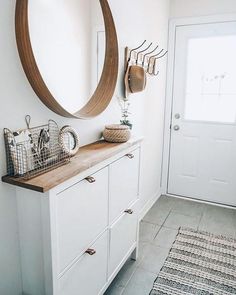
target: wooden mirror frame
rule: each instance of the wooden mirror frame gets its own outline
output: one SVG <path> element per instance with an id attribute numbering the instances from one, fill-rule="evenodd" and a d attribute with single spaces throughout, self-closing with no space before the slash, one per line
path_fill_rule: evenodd
<path id="1" fill-rule="evenodd" d="M 19 54 L 23 68 L 28 80 L 36 94 L 47 107 L 54 112 L 64 117 L 86 119 L 92 118 L 98 115 L 106 109 L 110 102 L 114 93 L 117 81 L 119 57 L 117 36 L 113 17 L 107 0 L 99 0 L 101 6 L 104 19 L 106 36 L 106 50 L 103 71 L 98 85 L 93 95 L 83 108 L 73 114 L 64 109 L 62 105 L 57 102 L 45 83 L 37 65 L 34 55 L 30 39 L 28 15 L 28 0 L 16 0 L 15 21 L 15 29 L 17 45 Z"/>

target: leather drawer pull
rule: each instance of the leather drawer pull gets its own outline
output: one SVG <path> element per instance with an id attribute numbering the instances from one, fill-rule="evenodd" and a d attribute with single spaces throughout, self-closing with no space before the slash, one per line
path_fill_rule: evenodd
<path id="1" fill-rule="evenodd" d="M 126 213 L 132 215 L 134 213 L 133 210 L 129 209 L 128 209 L 124 211 Z"/>
<path id="2" fill-rule="evenodd" d="M 84 179 L 90 183 L 94 183 L 96 181 L 95 178 L 94 178 L 90 176 L 88 177 L 87 177 Z"/>
<path id="3" fill-rule="evenodd" d="M 96 254 L 96 251 L 93 249 L 88 249 L 84 252 L 86 253 L 90 255 L 91 255 L 91 256 Z"/>
<path id="4" fill-rule="evenodd" d="M 128 154 L 126 155 L 129 159 L 133 159 L 134 157 L 134 155 L 132 154 Z"/>

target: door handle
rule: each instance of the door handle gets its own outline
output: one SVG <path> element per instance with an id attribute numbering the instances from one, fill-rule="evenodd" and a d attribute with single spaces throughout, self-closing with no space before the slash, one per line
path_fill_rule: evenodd
<path id="1" fill-rule="evenodd" d="M 174 131 L 179 131 L 180 130 L 180 126 L 178 125 L 176 125 L 173 127 Z"/>
<path id="2" fill-rule="evenodd" d="M 134 157 L 134 155 L 130 153 L 131 154 L 126 154 L 126 155 L 129 159 L 133 159 Z"/>
<path id="3" fill-rule="evenodd" d="M 94 183 L 96 181 L 95 178 L 94 178 L 90 176 L 88 177 L 87 177 L 84 179 L 90 183 Z"/>
<path id="4" fill-rule="evenodd" d="M 126 213 L 132 215 L 134 213 L 132 209 L 128 209 L 124 211 Z"/>
<path id="5" fill-rule="evenodd" d="M 87 249 L 85 252 L 85 253 L 90 255 L 91 256 L 96 254 L 96 251 L 93 249 Z"/>

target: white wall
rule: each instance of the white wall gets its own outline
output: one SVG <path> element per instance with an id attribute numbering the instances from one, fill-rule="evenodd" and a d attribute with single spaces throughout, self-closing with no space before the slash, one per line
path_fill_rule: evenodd
<path id="1" fill-rule="evenodd" d="M 54 114 L 43 105 L 34 93 L 27 80 L 21 66 L 16 48 L 14 30 L 14 10 L 15 0 L 5 0 L 0 3 L 0 100 L 0 129 L 7 127 L 14 130 L 25 126 L 24 119 L 26 114 L 32 115 L 32 125 L 45 123 L 50 118 L 55 120 L 61 125 L 70 124 L 77 129 L 80 135 L 82 145 L 98 140 L 105 124 L 119 122 L 120 116 L 120 110 L 116 98 L 114 98 L 107 110 L 97 118 L 87 121 L 67 119 Z M 160 64 L 160 77 L 148 79 L 147 91 L 131 96 L 131 120 L 134 125 L 133 133 L 145 136 L 145 144 L 144 142 L 142 185 L 141 189 L 143 202 L 158 192 L 160 188 L 160 178 L 162 143 L 163 117 L 163 109 L 165 93 L 165 59 Z M 121 93 L 123 61 L 123 50 L 126 45 L 135 46 L 145 39 L 158 43 L 166 49 L 167 43 L 167 27 L 169 11 L 169 0 L 109 0 L 116 22 L 121 52 L 120 63 L 121 67 L 117 93 Z M 1 238 L 0 249 L 0 294 L 13 295 L 21 293 L 21 282 L 17 225 L 17 215 L 14 188 L 0 182 L 0 234 Z M 0 135 L 0 154 L 1 162 L 0 171 L 1 175 L 6 173 L 3 137 Z"/>
<path id="2" fill-rule="evenodd" d="M 166 59 L 160 60 L 160 77 L 148 77 L 147 86 L 145 92 L 130 96 L 131 104 L 131 120 L 134 125 L 134 132 L 145 136 L 142 162 L 141 193 L 141 205 L 160 191 L 161 164 L 162 150 L 163 123 L 165 92 L 166 68 Z M 135 47 L 146 39 L 151 42 L 158 43 L 161 48 L 167 48 L 168 23 L 169 13 L 169 0 L 140 0 L 118 1 L 114 0 L 110 2 L 114 17 L 116 22 L 121 50 L 126 46 Z M 121 55 L 121 66 L 123 63 L 123 59 Z"/>
<path id="3" fill-rule="evenodd" d="M 178 17 L 193 16 L 210 15 L 217 14 L 232 13 L 236 13 L 236 1 L 234 0 L 171 0 L 170 18 L 171 17 Z"/>

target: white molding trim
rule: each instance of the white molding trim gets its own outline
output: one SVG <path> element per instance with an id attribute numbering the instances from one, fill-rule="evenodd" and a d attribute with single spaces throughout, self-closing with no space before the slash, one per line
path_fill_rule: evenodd
<path id="1" fill-rule="evenodd" d="M 227 205 L 222 204 L 208 201 L 200 199 L 196 199 L 194 198 L 188 197 L 177 195 L 170 194 L 166 194 L 166 196 L 174 198 L 179 199 L 190 201 L 197 203 L 205 204 L 208 205 L 212 205 L 223 208 L 231 209 L 236 210 L 236 207 L 235 206 Z"/>
<path id="2" fill-rule="evenodd" d="M 176 33 L 176 28 L 180 26 L 194 25 L 215 23 L 230 22 L 236 21 L 236 14 L 221 14 L 219 15 L 214 15 L 194 17 L 174 18 L 170 19 L 169 24 L 169 32 L 168 51 L 167 76 L 166 94 L 165 113 L 164 136 L 163 150 L 163 154 L 162 179 L 161 188 L 162 186 L 162 194 L 168 195 L 168 185 L 169 163 L 170 145 L 171 137 L 171 133 L 170 131 L 172 112 L 173 92 L 174 78 L 175 49 Z"/>
<path id="3" fill-rule="evenodd" d="M 189 17 L 171 18 L 169 21 L 170 29 L 171 27 L 172 26 L 182 26 L 198 24 L 207 24 L 214 23 L 227 22 L 231 22 L 236 20 L 236 14 L 234 13 L 232 14 L 223 14 L 211 15 L 199 16 Z"/>

